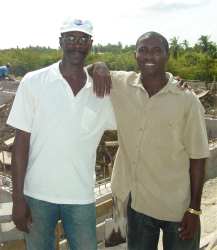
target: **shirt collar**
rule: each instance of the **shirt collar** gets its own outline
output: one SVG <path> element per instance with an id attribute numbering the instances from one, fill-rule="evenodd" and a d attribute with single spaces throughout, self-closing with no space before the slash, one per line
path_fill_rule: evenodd
<path id="1" fill-rule="evenodd" d="M 171 73 L 167 72 L 166 73 L 168 80 L 167 84 L 158 92 L 161 93 L 166 93 L 170 92 L 178 94 L 179 92 L 180 94 L 180 88 L 178 86 L 178 82 Z M 133 87 L 137 87 L 142 89 L 145 90 L 142 84 L 141 79 L 141 74 L 140 72 L 137 76 L 137 78 L 132 82 L 129 84 L 132 85 Z"/>
<path id="2" fill-rule="evenodd" d="M 55 80 L 63 80 L 63 79 L 65 80 L 62 75 L 59 68 L 59 65 L 61 61 L 59 61 L 55 63 L 52 66 L 52 79 Z M 93 83 L 93 81 L 89 74 L 88 73 L 86 67 L 84 67 L 84 71 L 85 71 L 87 77 L 86 82 L 84 88 L 88 88 L 92 87 Z"/>

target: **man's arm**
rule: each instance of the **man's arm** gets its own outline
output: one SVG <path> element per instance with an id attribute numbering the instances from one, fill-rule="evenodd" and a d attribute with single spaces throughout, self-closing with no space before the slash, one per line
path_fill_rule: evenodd
<path id="1" fill-rule="evenodd" d="M 95 63 L 87 66 L 87 70 L 89 74 L 93 79 L 93 88 L 95 95 L 102 98 L 106 95 L 109 95 L 112 87 L 112 82 L 109 69 L 108 69 L 107 65 L 103 62 L 97 62 Z"/>
<path id="2" fill-rule="evenodd" d="M 93 90 L 97 97 L 101 97 L 102 99 L 105 95 L 109 95 L 112 87 L 112 82 L 110 73 L 109 69 L 105 63 L 103 62 L 96 62 L 93 64 L 89 65 L 86 67 L 89 74 L 93 79 Z M 179 77 L 175 78 L 178 80 L 178 85 L 181 89 L 185 90 L 186 89 L 190 89 L 189 85 L 185 82 Z"/>
<path id="3" fill-rule="evenodd" d="M 28 227 L 31 222 L 31 215 L 30 210 L 25 200 L 23 190 L 24 186 L 24 182 L 28 161 L 29 148 L 30 138 L 30 133 L 25 132 L 20 130 L 16 130 L 15 142 L 14 143 L 12 154 L 12 174 L 13 192 L 12 197 L 13 201 L 13 205 L 12 218 L 17 228 L 22 231 L 29 232 Z"/>
<path id="4" fill-rule="evenodd" d="M 190 159 L 190 173 L 191 191 L 191 197 L 190 208 L 192 208 L 196 210 L 200 210 L 201 200 L 203 186 L 205 173 L 205 163 L 206 159 Z"/>
<path id="5" fill-rule="evenodd" d="M 204 158 L 202 159 L 190 159 L 190 173 L 191 193 L 191 200 L 189 206 L 189 208 L 191 208 L 197 211 L 200 211 L 201 201 L 202 192 L 204 180 L 205 172 L 205 163 L 206 159 Z M 199 215 L 194 214 L 187 211 L 186 212 L 182 220 L 181 225 L 180 237 L 184 240 L 192 239 L 195 233 L 199 228 L 200 222 Z"/>

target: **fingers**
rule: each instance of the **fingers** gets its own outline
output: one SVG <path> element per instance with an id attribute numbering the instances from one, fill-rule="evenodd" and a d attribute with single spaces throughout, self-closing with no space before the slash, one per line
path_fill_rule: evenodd
<path id="1" fill-rule="evenodd" d="M 12 218 L 13 221 L 17 228 L 18 229 L 24 232 L 29 233 L 29 229 L 32 223 L 31 211 L 26 202 L 24 198 L 13 203 Z"/>
<path id="2" fill-rule="evenodd" d="M 110 76 L 103 77 L 101 76 L 98 78 L 94 79 L 95 83 L 94 84 L 94 93 L 95 93 L 97 97 L 103 98 L 105 96 L 110 94 L 111 87 L 112 85 Z"/>
<path id="3" fill-rule="evenodd" d="M 105 91 L 107 82 L 105 77 L 103 75 L 102 80 L 103 81 L 99 81 L 100 89 L 100 97 L 103 98 L 105 94 Z"/>
<path id="4" fill-rule="evenodd" d="M 185 90 L 187 89 L 190 90 L 192 89 L 190 85 L 182 79 L 179 79 L 178 81 L 178 85 L 177 85 L 180 89 Z"/>
<path id="5" fill-rule="evenodd" d="M 197 216 L 186 213 L 184 216 L 180 226 L 180 230 L 179 237 L 183 240 L 189 240 L 193 238 L 195 233 L 198 229 L 199 223 L 199 218 Z"/>
<path id="6" fill-rule="evenodd" d="M 95 95 L 97 92 L 97 86 L 94 82 L 93 85 L 93 91 Z"/>
<path id="7" fill-rule="evenodd" d="M 16 218 L 12 218 L 14 223 L 19 230 L 24 232 L 29 233 L 30 228 L 32 224 L 32 218 L 31 213 L 30 215 L 29 213 L 27 217 Z"/>
<path id="8" fill-rule="evenodd" d="M 180 233 L 180 238 L 183 240 L 188 240 L 193 239 L 194 235 L 194 233 L 195 233 L 191 227 L 187 227 L 185 230 Z"/>
<path id="9" fill-rule="evenodd" d="M 109 95 L 112 87 L 112 82 L 110 76 L 109 79 L 107 79 L 106 89 L 105 94 L 108 95 Z"/>
<path id="10" fill-rule="evenodd" d="M 178 76 L 173 77 L 178 81 L 182 80 L 181 79 L 181 78 L 182 77 Z"/>
<path id="11" fill-rule="evenodd" d="M 183 238 L 184 240 L 183 235 L 185 235 L 187 231 L 187 225 L 186 218 L 184 217 L 181 223 L 179 230 L 179 236 L 182 240 Z"/>
<path id="12" fill-rule="evenodd" d="M 186 240 L 191 239 L 193 235 L 192 234 L 191 228 L 187 225 L 186 226 L 186 227 L 182 229 L 181 230 L 180 234 L 179 235 L 182 240 Z"/>
<path id="13" fill-rule="evenodd" d="M 28 224 L 28 222 L 26 218 L 15 219 L 14 217 L 13 221 L 17 229 L 24 232 L 29 233 L 29 230 L 30 224 Z"/>
<path id="14" fill-rule="evenodd" d="M 93 74 L 93 90 L 97 97 L 103 98 L 105 95 L 109 95 L 111 90 L 112 84 L 110 73 L 108 69 L 103 67 L 99 67 L 98 65 L 97 69 L 94 69 Z"/>
<path id="15" fill-rule="evenodd" d="M 188 88 L 188 86 L 186 82 L 183 81 L 185 80 L 179 80 L 178 83 L 178 87 L 182 89 L 183 90 L 187 88 Z"/>
<path id="16" fill-rule="evenodd" d="M 30 214 L 29 217 L 27 219 L 27 224 L 26 222 L 28 230 L 30 230 L 30 229 L 32 225 L 32 216 Z"/>
<path id="17" fill-rule="evenodd" d="M 95 75 L 94 79 L 93 77 L 94 85 L 94 93 L 95 93 L 97 97 L 101 98 L 104 97 L 105 89 L 106 82 L 105 81 L 103 77 L 97 75 L 97 76 Z"/>

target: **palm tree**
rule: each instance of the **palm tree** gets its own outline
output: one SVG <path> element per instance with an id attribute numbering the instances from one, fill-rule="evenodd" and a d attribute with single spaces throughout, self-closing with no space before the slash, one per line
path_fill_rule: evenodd
<path id="1" fill-rule="evenodd" d="M 187 40 L 183 40 L 182 45 L 182 47 L 185 49 L 183 50 L 188 50 L 189 48 L 189 42 Z"/>
<path id="2" fill-rule="evenodd" d="M 202 50 L 201 51 L 205 53 L 209 51 L 209 49 L 211 42 L 209 40 L 209 36 L 202 35 L 198 40 L 198 45 L 197 43 L 198 47 Z"/>
<path id="3" fill-rule="evenodd" d="M 176 37 L 172 37 L 174 38 L 170 39 L 170 51 L 173 57 L 176 59 L 178 58 L 178 55 L 181 47 L 178 42 L 178 38 Z"/>
<path id="4" fill-rule="evenodd" d="M 198 42 L 195 47 L 197 48 L 204 53 L 208 54 L 211 58 L 217 58 L 217 45 L 213 42 L 208 40 L 211 38 L 208 36 L 206 36 L 202 35 L 198 40 Z"/>

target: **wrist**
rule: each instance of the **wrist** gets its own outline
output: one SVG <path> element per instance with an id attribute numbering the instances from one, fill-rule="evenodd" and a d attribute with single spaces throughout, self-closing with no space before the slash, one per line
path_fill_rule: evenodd
<path id="1" fill-rule="evenodd" d="M 190 203 L 189 208 L 195 209 L 196 210 L 200 210 L 201 204 L 201 202 L 197 200 L 194 201 L 193 199 Z"/>
<path id="2" fill-rule="evenodd" d="M 25 199 L 24 194 L 12 194 L 12 198 L 13 202 L 17 202 L 22 201 Z"/>

